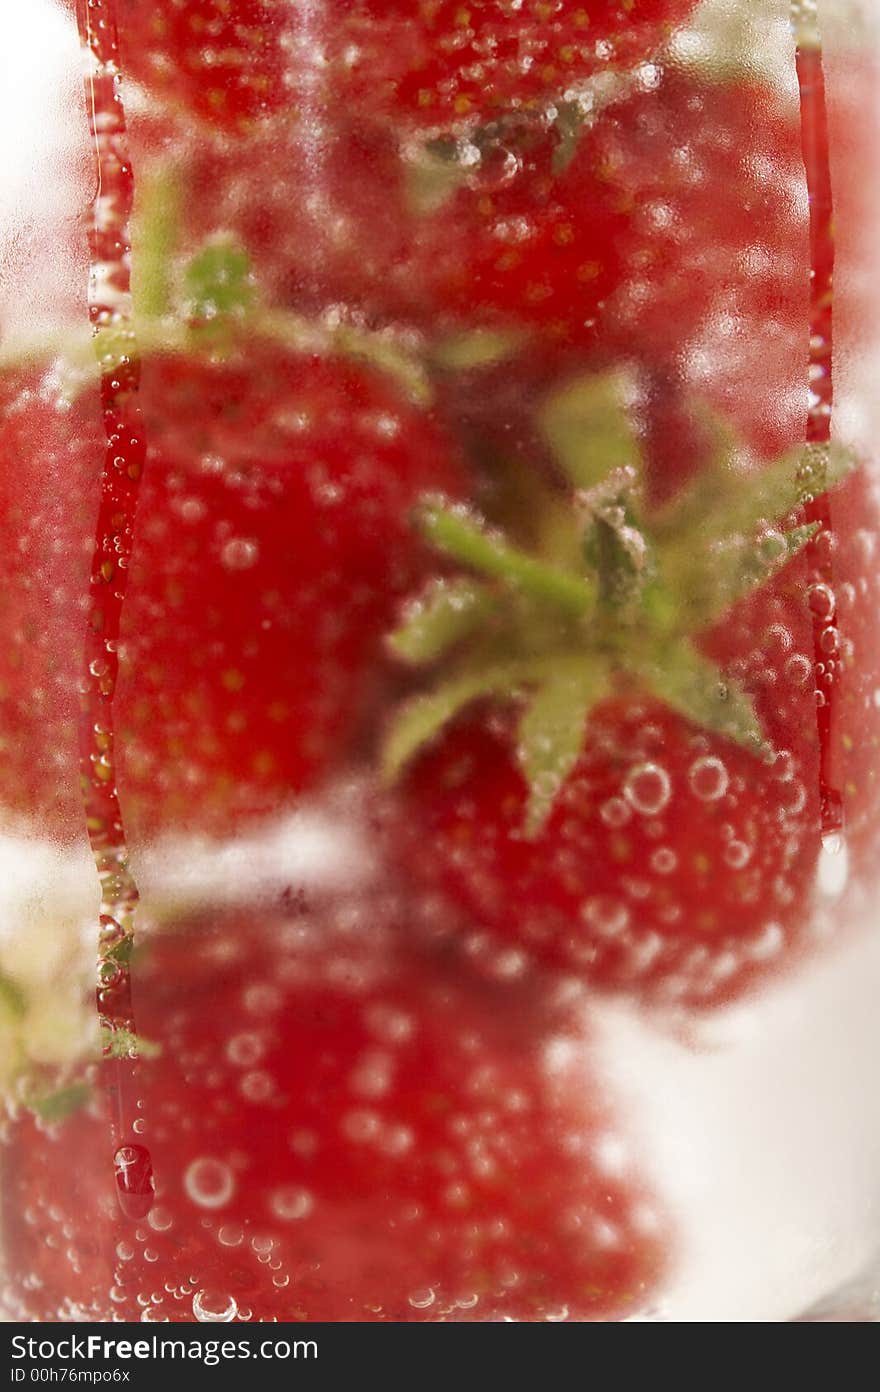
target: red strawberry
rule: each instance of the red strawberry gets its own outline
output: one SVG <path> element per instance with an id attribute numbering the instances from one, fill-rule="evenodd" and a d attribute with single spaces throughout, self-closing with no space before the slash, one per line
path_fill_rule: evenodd
<path id="1" fill-rule="evenodd" d="M 656 88 L 640 91 L 608 107 L 583 138 L 576 157 L 606 182 L 605 197 L 633 212 L 619 249 L 626 272 L 605 309 L 603 341 L 670 378 L 679 378 L 739 422 L 750 444 L 769 457 L 802 438 L 807 402 L 806 375 L 810 262 L 805 180 L 798 119 L 771 88 L 756 82 L 708 82 L 669 68 Z"/>
<path id="2" fill-rule="evenodd" d="M 288 103 L 293 97 L 285 79 L 288 72 L 286 41 L 295 30 L 293 9 L 285 0 L 186 0 L 128 0 L 118 14 L 118 45 L 123 76 L 130 76 L 170 102 L 179 105 L 227 132 L 246 130 L 258 120 Z"/>
<path id="3" fill-rule="evenodd" d="M 404 321 L 439 337 L 464 330 L 526 331 L 532 336 L 524 351 L 527 372 L 540 378 L 573 352 L 613 352 L 645 361 L 649 372 L 671 378 L 684 373 L 729 412 L 750 392 L 753 440 L 773 452 L 795 437 L 806 406 L 803 365 L 809 266 L 806 214 L 796 195 L 804 173 L 797 122 L 766 86 L 727 81 L 707 84 L 669 69 L 656 86 L 605 107 L 565 159 L 558 126 L 510 115 L 478 133 L 463 159 L 436 157 L 436 177 L 459 187 L 436 206 L 415 214 L 407 203 L 407 166 L 390 135 L 320 121 L 267 126 L 261 137 L 245 146 L 199 145 L 186 176 L 196 195 L 188 219 L 190 237 L 229 232 L 249 249 L 265 289 L 289 304 L 308 309 L 341 306 L 374 322 Z M 299 191 L 291 208 L 290 183 Z"/>
<path id="4" fill-rule="evenodd" d="M 810 698 L 830 716 L 822 734 L 825 778 L 842 811 L 842 834 L 829 837 L 829 846 L 840 845 L 842 853 L 832 877 L 843 876 L 838 889 L 858 890 L 859 877 L 869 873 L 877 859 L 880 794 L 880 585 L 876 563 L 880 498 L 874 473 L 862 469 L 823 500 L 829 508 L 830 529 L 818 535 L 809 550 L 810 565 L 796 592 L 787 603 L 771 593 L 752 596 L 728 616 L 728 621 L 706 638 L 712 656 L 757 691 L 763 720 L 778 748 L 795 754 L 804 734 L 798 729 L 799 709 L 805 722 Z M 811 800 L 817 776 L 817 752 L 812 757 L 814 768 L 806 786 Z M 847 912 L 836 904 L 836 921 L 844 923 Z M 795 767 L 786 754 L 778 767 Z M 804 629 L 805 610 L 813 633 Z M 800 634 L 793 626 L 796 613 Z M 844 866 L 849 861 L 848 882 Z"/>
<path id="5" fill-rule="evenodd" d="M 273 123 L 247 144 L 199 141 L 182 159 L 186 185 L 194 196 L 185 210 L 185 231 L 190 247 L 219 232 L 247 249 L 266 297 L 309 313 L 330 308 L 375 323 L 414 326 L 434 340 L 487 328 L 540 331 L 558 352 L 560 345 L 593 343 L 598 312 L 621 275 L 617 243 L 625 223 L 589 169 L 580 166 L 561 179 L 552 168 L 560 144 L 556 131 L 522 119 L 507 121 L 486 135 L 473 168 L 437 155 L 429 173 L 402 153 L 392 133 L 334 123 Z M 412 205 L 411 186 L 419 166 L 424 177 L 455 193 L 418 212 Z"/>
<path id="6" fill-rule="evenodd" d="M 331 307 L 345 307 L 372 321 L 402 320 L 423 325 L 433 309 L 429 282 L 412 263 L 419 222 L 406 208 L 405 167 L 396 140 L 388 130 L 356 128 L 336 122 L 305 123 L 285 120 L 268 124 L 260 134 L 245 142 L 206 139 L 201 133 L 195 141 L 180 141 L 174 155 L 176 176 L 184 181 L 188 194 L 184 211 L 186 236 L 196 246 L 216 232 L 231 237 L 250 253 L 265 298 L 311 313 Z"/>
<path id="7" fill-rule="evenodd" d="M 693 0 L 567 0 L 530 0 L 513 8 L 504 0 L 476 0 L 464 7 L 449 0 L 428 0 L 415 6 L 403 0 L 358 0 L 292 8 L 282 0 L 130 0 L 119 17 L 119 46 L 123 69 L 156 93 L 226 131 L 240 131 L 284 105 L 307 110 L 342 103 L 362 116 L 378 116 L 429 129 L 486 119 L 504 109 L 544 105 L 576 83 L 610 67 L 631 67 L 665 42 L 694 6 Z"/>
<path id="8" fill-rule="evenodd" d="M 859 533 L 872 535 L 878 515 L 860 474 L 827 495 L 831 529 L 784 529 L 800 490 L 822 492 L 818 459 L 787 457 L 751 476 L 720 456 L 710 475 L 662 511 L 643 510 L 635 485 L 637 452 L 602 378 L 563 392 L 544 417 L 546 436 L 574 481 L 581 481 L 580 520 L 570 533 L 555 503 L 542 530 L 539 498 L 532 508 L 532 554 L 458 509 L 428 508 L 422 526 L 437 547 L 485 578 L 435 585 L 408 614 L 393 643 L 400 656 L 439 667 L 435 686 L 405 704 L 391 730 L 387 758 L 392 773 L 413 760 L 403 779 L 401 812 L 392 812 L 392 850 L 418 883 L 457 907 L 475 934 L 529 951 L 540 961 L 577 969 L 592 983 L 696 1007 L 732 1000 L 809 938 L 822 824 L 819 774 L 827 755 L 816 716 L 816 692 L 839 658 L 814 669 L 814 610 L 829 603 L 824 580 L 827 553 L 854 554 Z M 850 671 L 862 670 L 859 692 L 878 677 L 876 609 L 850 585 Z M 835 739 L 854 751 L 863 717 L 858 696 L 839 718 Z M 873 763 L 860 775 L 874 797 Z M 619 466 L 604 480 L 608 460 Z"/>
<path id="9" fill-rule="evenodd" d="M 486 146 L 486 163 L 497 165 L 506 151 L 511 168 L 494 188 L 481 181 L 479 163 L 467 184 L 443 210 L 442 224 L 459 242 L 459 257 L 451 270 L 441 261 L 433 279 L 439 302 L 480 322 L 489 317 L 540 329 L 543 334 L 581 349 L 598 340 L 602 349 L 668 366 L 697 351 L 703 342 L 729 366 L 740 338 L 754 356 L 756 334 L 762 354 L 780 336 L 793 360 L 787 364 L 790 410 L 804 409 L 803 367 L 809 286 L 809 253 L 806 212 L 797 190 L 805 185 L 797 120 L 767 86 L 728 81 L 708 83 L 667 68 L 657 84 L 607 106 L 579 137 L 572 157 L 559 169 L 560 149 L 553 138 L 526 125 L 499 127 L 498 142 Z M 732 369 L 719 394 L 736 392 L 738 379 Z M 732 337 L 734 349 L 721 351 Z"/>
<path id="10" fill-rule="evenodd" d="M 649 457 L 648 483 L 658 500 L 673 494 L 707 457 L 695 398 L 708 402 L 735 421 L 747 444 L 769 459 L 802 439 L 808 403 L 807 373 L 810 265 L 804 172 L 797 118 L 766 85 L 729 81 L 707 82 L 668 68 L 657 84 L 608 105 L 580 136 L 573 156 L 560 171 L 556 133 L 502 124 L 464 184 L 436 218 L 423 220 L 413 255 L 425 263 L 415 282 L 429 288 L 436 301 L 435 323 L 443 324 L 443 311 L 482 329 L 526 330 L 525 342 L 495 363 L 447 372 L 443 381 L 443 402 L 450 418 L 462 420 L 483 455 L 536 454 L 540 449 L 534 419 L 540 397 L 552 382 L 596 364 L 625 358 L 638 367 L 642 380 L 642 416 Z M 483 176 L 507 151 L 512 170 L 493 187 Z M 443 246 L 456 245 L 455 259 L 444 260 Z"/>
<path id="11" fill-rule="evenodd" d="M 509 731 L 473 717 L 463 721 L 418 761 L 405 786 L 406 814 L 419 829 L 413 839 L 401 838 L 403 860 L 419 882 L 441 892 L 469 916 L 474 931 L 517 945 L 539 960 L 582 972 L 592 982 L 695 1007 L 715 1005 L 739 994 L 775 965 L 802 928 L 818 849 L 818 814 L 809 726 L 786 759 L 768 770 L 724 740 L 707 739 L 698 728 L 655 703 L 622 698 L 594 710 L 580 758 L 557 797 L 552 815 L 538 838 L 524 836 L 528 791 Z"/>
<path id="12" fill-rule="evenodd" d="M 142 362 L 139 402 L 148 448 L 123 615 L 120 682 L 114 703 L 116 767 L 127 830 L 136 837 L 185 823 L 213 831 L 229 831 L 238 817 L 277 810 L 343 756 L 378 656 L 378 639 L 397 595 L 420 573 L 421 559 L 408 525 L 409 508 L 426 487 L 459 488 L 460 475 L 454 453 L 429 419 L 408 402 L 392 380 L 341 359 L 303 356 L 267 340 L 254 339 L 223 356 L 187 351 L 149 354 Z M 49 374 L 23 387 L 19 378 L 8 383 L 9 402 L 0 436 L 0 502 L 4 526 L 0 734 L 5 744 L 3 796 L 8 805 L 70 835 L 81 826 L 76 736 L 89 573 L 104 447 L 96 392 L 83 388 L 69 406 Z M 107 553 L 106 584 L 115 584 L 114 554 Z"/>
<path id="13" fill-rule="evenodd" d="M 694 6 L 692 0 L 533 0 L 511 5 L 507 0 L 422 0 L 416 5 L 400 0 L 358 0 L 339 15 L 327 41 L 334 79 L 357 108 L 423 127 L 445 128 L 466 121 L 484 120 L 507 109 L 540 107 L 598 71 L 635 65 L 668 39 Z"/>
<path id="14" fill-rule="evenodd" d="M 486 171 L 479 165 L 470 180 L 423 230 L 415 254 L 440 311 L 477 328 L 504 327 L 537 330 L 555 349 L 593 345 L 602 306 L 622 275 L 627 216 L 605 192 L 595 169 L 576 157 L 560 175 L 553 166 L 558 149 L 557 135 L 523 123 L 509 127 L 485 154 Z M 455 255 L 443 254 L 451 228 Z M 505 163 L 512 165 L 509 173 L 502 172 Z"/>
<path id="15" fill-rule="evenodd" d="M 10 1275 L 6 1304 L 12 1316 L 48 1319 L 243 1319 L 399 1321 L 614 1318 L 630 1313 L 644 1302 L 659 1267 L 659 1224 L 618 1140 L 583 1051 L 548 1007 L 517 989 L 467 983 L 435 960 L 402 953 L 386 935 L 387 905 L 368 904 L 333 914 L 209 916 L 149 939 L 137 970 L 138 1024 L 162 1043 L 162 1056 L 141 1062 L 137 1087 L 144 1129 L 129 1147 L 150 1146 L 157 1196 L 146 1220 L 125 1220 L 115 1205 L 108 1126 L 97 1105 L 51 1127 L 23 1118 L 13 1129 L 3 1157 L 3 1216 Z"/>

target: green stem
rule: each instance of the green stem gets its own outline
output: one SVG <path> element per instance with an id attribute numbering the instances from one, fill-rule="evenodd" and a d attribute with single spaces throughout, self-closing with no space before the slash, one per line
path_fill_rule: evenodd
<path id="1" fill-rule="evenodd" d="M 534 598 L 548 602 L 573 617 L 583 617 L 591 611 L 596 601 L 596 588 L 590 582 L 536 559 L 486 530 L 479 520 L 458 510 L 428 504 L 421 511 L 420 522 L 422 533 L 434 547 L 458 562 Z"/>
<path id="2" fill-rule="evenodd" d="M 172 307 L 169 271 L 179 238 L 181 193 L 177 173 L 164 165 L 160 171 L 151 171 L 139 180 L 137 204 L 134 211 L 132 234 L 132 299 L 134 316 L 147 318 L 160 317 L 168 313 Z"/>

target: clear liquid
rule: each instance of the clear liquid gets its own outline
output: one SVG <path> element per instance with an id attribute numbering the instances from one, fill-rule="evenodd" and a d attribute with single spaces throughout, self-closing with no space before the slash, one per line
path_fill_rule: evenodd
<path id="1" fill-rule="evenodd" d="M 253 420 L 251 439 L 270 484 L 251 487 L 243 517 L 223 492 L 236 437 L 219 404 L 192 474 L 184 454 L 136 521 L 131 600 L 119 599 L 123 654 L 120 792 L 146 956 L 103 955 L 112 999 L 130 970 L 134 1008 L 100 1013 L 141 1040 L 131 1058 L 101 1063 L 93 1040 L 96 889 L 79 802 L 75 662 L 52 678 L 66 712 L 32 748 L 35 767 L 55 766 L 63 819 L 9 807 L 2 846 L 7 924 L 1 955 L 11 1059 L 3 1177 L 7 1317 L 230 1320 L 272 1318 L 791 1320 L 869 1268 L 877 1246 L 880 1113 L 871 1105 L 878 957 L 873 910 L 875 631 L 870 618 L 877 522 L 869 468 L 841 504 L 817 485 L 796 519 L 834 537 L 793 562 L 795 601 L 761 620 L 743 679 L 777 717 L 775 774 L 697 729 L 683 753 L 667 713 L 637 707 L 623 736 L 600 720 L 612 772 L 594 760 L 582 775 L 599 812 L 583 833 L 574 793 L 559 861 L 535 862 L 528 838 L 503 862 L 519 896 L 505 921 L 495 883 L 474 872 L 490 843 L 486 804 L 457 804 L 458 850 L 430 817 L 415 851 L 375 775 L 375 709 L 389 720 L 409 677 L 385 664 L 355 716 L 340 697 L 363 655 L 337 636 L 354 612 L 360 635 L 375 613 L 329 547 L 318 620 L 297 626 L 309 585 L 266 599 L 253 577 L 285 575 L 272 519 L 283 504 L 286 450 L 302 465 L 302 386 L 291 379 L 290 396 Z M 803 99 L 806 161 L 769 143 L 754 156 L 745 188 L 761 209 L 742 287 L 728 273 L 729 227 L 683 191 L 713 173 L 717 151 L 678 115 L 655 139 L 684 175 L 659 193 L 642 163 L 631 173 L 665 251 L 602 307 L 606 357 L 584 342 L 538 266 L 522 284 L 515 268 L 535 207 L 491 224 L 503 261 L 442 269 L 457 215 L 441 173 L 508 211 L 535 150 L 531 116 L 499 137 L 483 127 L 412 173 L 423 153 L 411 131 L 389 166 L 387 129 L 348 147 L 312 66 L 302 133 L 267 125 L 242 164 L 236 138 L 153 128 L 142 89 L 123 82 L 137 192 L 163 187 L 163 160 L 174 150 L 193 224 L 163 288 L 155 201 L 132 266 L 145 368 L 140 397 L 153 459 L 187 449 L 188 410 L 201 410 L 198 382 L 168 429 L 162 414 L 178 385 L 156 367 L 159 343 L 183 343 L 180 317 L 163 315 L 203 234 L 232 227 L 262 255 L 263 293 L 294 351 L 349 359 L 348 396 L 364 361 L 387 376 L 400 417 L 361 399 L 350 430 L 373 430 L 389 478 L 396 435 L 416 428 L 429 380 L 437 414 L 482 472 L 476 503 L 527 546 L 544 503 L 546 457 L 535 472 L 537 412 L 560 386 L 615 364 L 632 371 L 633 342 L 648 345 L 628 400 L 654 461 L 656 504 L 699 470 L 702 401 L 736 422 L 755 473 L 792 441 L 833 439 L 870 455 L 873 287 L 868 166 L 871 140 L 858 147 L 849 86 L 854 15 L 831 5 L 823 28 L 837 230 L 833 317 L 828 312 L 825 182 L 808 61 L 798 83 L 786 6 L 717 5 L 677 41 L 671 61 L 637 69 L 641 140 L 650 139 L 653 91 L 714 52 L 741 64 L 746 42 L 793 128 Z M 3 320 L 4 369 L 42 343 L 89 373 L 88 278 L 79 226 L 91 194 L 86 113 L 80 121 L 32 122 L 10 153 Z M 106 422 L 80 399 L 47 426 L 52 470 L 7 503 L 45 528 L 31 572 L 48 597 L 48 635 L 63 632 L 74 571 L 88 594 L 89 547 L 65 549 L 65 510 L 81 506 L 81 537 L 95 538 Z M 239 719 L 251 683 L 278 669 L 301 701 L 283 644 L 304 644 L 301 666 L 341 708 L 307 757 L 320 763 L 344 729 L 353 753 L 301 792 L 286 785 L 303 722 L 289 724 L 278 777 Z M 75 36 L 50 7 L 32 7 L 43 55 L 9 99 L 41 112 L 78 82 Z M 616 523 L 607 498 L 592 495 L 602 604 L 639 602 L 642 532 Z M 404 159 L 445 299 L 425 307 L 426 260 L 414 277 L 383 174 Z M 535 380 L 504 357 L 510 299 L 519 329 L 538 334 L 551 315 L 564 345 Z M 216 706 L 186 648 L 212 668 L 242 603 L 252 607 L 270 662 L 232 645 Z M 173 585 L 188 581 L 192 537 L 224 584 L 217 613 L 175 608 Z M 671 324 L 691 310 L 687 279 L 722 288 L 675 361 L 666 355 Z M 437 1070 L 458 1127 L 440 1142 L 409 1077 Z M 320 525 L 292 535 L 291 552 L 344 533 L 358 497 L 334 513 L 333 479 L 320 492 Z M 575 898 L 575 947 L 546 962 L 540 932 Z M 172 722 L 157 759 L 132 713 L 144 671 L 155 723 Z M 601 75 L 590 91 L 600 143 L 626 97 Z M 401 1208 L 363 1213 L 349 1193 L 380 1175 Z M 699 131 L 737 120 L 704 72 Z M 543 1176 L 550 1153 L 580 1198 L 576 1222 Z M 531 899 L 561 863 L 566 887 L 542 919 Z M 5 642 L 29 661 L 41 642 L 14 617 Z M 422 1205 L 404 1257 L 391 1236 L 408 1204 Z M 534 570 L 516 580 L 536 602 L 560 583 Z M 513 1184 L 492 1188 L 505 1144 L 518 1149 Z M 85 1090 L 65 1118 L 39 1107 L 73 1087 Z M 526 1252 L 545 1241 L 557 1252 L 537 1282 Z M 82 470 L 65 449 L 78 430 L 96 443 Z M 152 635 L 178 624 L 183 640 L 169 663 Z M 791 220 L 778 263 L 766 268 L 779 211 Z M 79 388 L 53 360 L 46 399 Z M 216 734 L 221 723 L 234 779 L 217 779 Z M 515 1093 L 539 1111 L 539 1125 L 517 1130 Z M 319 400 L 322 428 L 342 400 L 333 383 Z M 578 220 L 554 223 L 557 249 L 580 235 Z M 165 589 L 150 586 L 166 555 L 180 555 Z M 518 1205 L 535 1171 L 540 1217 Z M 436 1011 L 448 1024 L 448 1059 L 431 1032 Z M 705 942 L 676 943 L 707 912 Z M 551 767 L 536 799 L 557 797 L 560 780 Z M 781 305 L 772 299 L 790 273 L 800 289 Z M 502 357 L 464 368 L 452 351 Z M 726 995 L 743 972 L 753 973 L 741 1000 Z M 551 1018 L 527 1025 L 538 993 Z M 629 622 L 603 618 L 606 645 Z M 336 1025 L 311 1024 L 315 998 Z M 248 160 L 264 179 L 254 204 Z M 263 409 L 244 373 L 241 398 Z M 326 426 L 321 451 L 346 439 Z M 98 912 L 114 917 L 118 884 Z M 472 1030 L 475 1054 L 454 1053 Z"/>

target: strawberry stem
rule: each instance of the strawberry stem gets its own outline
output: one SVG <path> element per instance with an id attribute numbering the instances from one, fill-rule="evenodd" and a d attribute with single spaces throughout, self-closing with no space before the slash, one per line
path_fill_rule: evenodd
<path id="1" fill-rule="evenodd" d="M 418 519 L 421 532 L 434 548 L 472 570 L 500 581 L 512 589 L 553 606 L 572 617 L 584 617 L 594 608 L 597 596 L 596 586 L 589 581 L 538 559 L 512 545 L 499 535 L 488 530 L 479 518 L 460 507 L 452 507 L 442 502 L 423 505 Z"/>
<path id="2" fill-rule="evenodd" d="M 164 166 L 159 171 L 153 170 L 138 181 L 132 220 L 132 258 L 131 285 L 133 318 L 160 318 L 173 309 L 169 270 L 178 240 L 181 192 L 176 172 Z"/>

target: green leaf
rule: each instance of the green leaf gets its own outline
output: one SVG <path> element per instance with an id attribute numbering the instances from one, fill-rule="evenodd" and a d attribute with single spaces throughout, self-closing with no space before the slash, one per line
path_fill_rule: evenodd
<path id="1" fill-rule="evenodd" d="M 131 959 L 135 944 L 134 936 L 130 933 L 123 937 L 112 947 L 102 954 L 106 959 L 119 964 L 128 965 Z"/>
<path id="2" fill-rule="evenodd" d="M 431 406 L 433 390 L 423 364 L 395 335 L 381 331 L 372 331 L 358 328 L 344 322 L 329 331 L 329 346 L 334 351 L 358 360 L 397 379 L 398 384 L 415 404 L 425 407 Z"/>
<path id="3" fill-rule="evenodd" d="M 788 562 L 820 529 L 820 524 L 812 523 L 795 528 L 785 533 L 773 530 L 758 535 L 734 537 L 721 542 L 705 555 L 695 554 L 688 564 L 686 574 L 678 577 L 677 613 L 686 616 L 691 630 L 705 628 L 716 622 L 740 599 L 751 593 Z"/>
<path id="4" fill-rule="evenodd" d="M 629 465 L 615 470 L 593 489 L 579 492 L 578 499 L 589 520 L 583 540 L 583 556 L 597 573 L 601 608 L 619 613 L 639 599 L 654 571 L 654 559 L 648 536 L 638 521 L 639 479 L 636 470 Z"/>
<path id="5" fill-rule="evenodd" d="M 586 615 L 595 603 L 596 589 L 591 581 L 555 567 L 510 544 L 502 534 L 489 528 L 478 514 L 460 505 L 451 505 L 443 500 L 434 501 L 426 500 L 419 514 L 420 529 L 430 544 L 447 556 L 485 576 L 499 580 L 513 590 L 549 603 L 559 610 L 576 617 Z"/>
<path id="6" fill-rule="evenodd" d="M 79 1082 L 58 1089 L 41 1097 L 29 1099 L 26 1105 L 34 1114 L 47 1123 L 54 1123 L 62 1121 L 77 1111 L 89 1101 L 92 1090 L 88 1084 Z"/>
<path id="7" fill-rule="evenodd" d="M 659 546 L 665 541 L 675 543 L 683 537 L 688 540 L 689 549 L 693 549 L 696 540 L 712 518 L 723 513 L 731 500 L 735 499 L 742 472 L 737 463 L 741 450 L 730 424 L 717 412 L 700 401 L 689 404 L 697 436 L 706 440 L 707 456 L 704 466 L 668 503 L 652 516 L 652 528 Z"/>
<path id="8" fill-rule="evenodd" d="M 853 450 L 836 442 L 808 444 L 792 454 L 799 500 L 804 503 L 839 485 L 859 464 L 858 457 Z"/>
<path id="9" fill-rule="evenodd" d="M 211 321 L 221 317 L 244 314 L 255 301 L 255 287 L 249 255 L 238 244 L 226 239 L 217 239 L 207 243 L 188 265 L 184 279 L 189 315 L 199 320 Z"/>
<path id="10" fill-rule="evenodd" d="M 517 755 L 529 788 L 525 827 L 526 836 L 533 837 L 539 834 L 563 785 L 574 767 L 584 745 L 584 734 L 590 710 L 606 694 L 609 685 L 607 665 L 591 657 L 558 659 L 528 704 L 519 723 Z"/>
<path id="11" fill-rule="evenodd" d="M 466 636 L 488 616 L 494 606 L 493 594 L 483 583 L 462 577 L 449 580 L 441 578 L 432 582 L 427 591 L 408 605 L 402 624 L 389 636 L 388 643 L 394 655 L 404 661 L 417 665 L 433 662 L 449 648 Z"/>
<path id="12" fill-rule="evenodd" d="M 110 1033 L 105 1052 L 105 1056 L 113 1058 L 126 1058 L 133 1052 L 139 1057 L 149 1059 L 158 1057 L 162 1051 L 161 1046 L 127 1029 L 118 1027 Z"/>
<path id="13" fill-rule="evenodd" d="M 488 694 L 511 700 L 527 681 L 534 680 L 533 664 L 514 661 L 507 663 L 486 665 L 479 670 L 465 672 L 453 677 L 429 692 L 419 694 L 404 702 L 397 712 L 384 747 L 382 764 L 384 777 L 391 783 L 413 756 L 428 743 L 466 706 Z"/>
<path id="14" fill-rule="evenodd" d="M 0 971 L 0 1009 L 8 1016 L 15 1019 L 20 1019 L 24 1017 L 27 1011 L 27 998 L 21 987 L 9 976 L 4 972 Z"/>
<path id="15" fill-rule="evenodd" d="M 735 492 L 708 519 L 708 541 L 741 535 L 752 535 L 762 522 L 774 524 L 799 506 L 805 493 L 814 497 L 839 483 L 854 467 L 855 461 L 850 451 L 836 445 L 827 445 L 818 453 L 814 447 L 808 446 L 789 451 L 772 463 L 749 474 L 735 474 Z"/>
<path id="16" fill-rule="evenodd" d="M 632 667 L 657 697 L 694 723 L 717 733 L 756 754 L 766 753 L 768 749 L 751 698 L 739 684 L 725 677 L 717 666 L 702 654 L 686 639 L 649 652 L 633 652 Z"/>
<path id="17" fill-rule="evenodd" d="M 434 364 L 441 369 L 452 371 L 465 371 L 493 365 L 509 357 L 521 347 L 525 339 L 524 332 L 482 330 L 476 329 L 455 335 L 440 342 L 433 350 L 432 357 Z"/>
<path id="18" fill-rule="evenodd" d="M 658 523 L 658 567 L 667 591 L 674 596 L 677 608 L 691 629 L 707 626 L 721 617 L 732 604 L 756 588 L 800 550 L 819 528 L 815 523 L 794 527 L 783 533 L 775 525 L 806 501 L 840 482 L 857 462 L 849 451 L 836 445 L 798 447 L 761 469 L 746 472 L 734 467 L 722 425 L 717 423 L 718 448 L 712 467 L 693 483 L 680 500 L 664 512 Z"/>
<path id="19" fill-rule="evenodd" d="M 696 544 L 706 547 L 738 534 L 752 536 L 761 522 L 773 524 L 783 518 L 807 498 L 816 497 L 842 481 L 858 462 L 851 451 L 837 444 L 799 446 L 765 466 L 746 471 L 737 466 L 734 441 L 723 420 L 703 413 L 704 419 L 715 440 L 711 462 L 669 507 L 655 519 L 655 530 L 668 551 L 686 546 L 692 553 Z"/>
<path id="20" fill-rule="evenodd" d="M 542 431 L 562 468 L 573 485 L 579 489 L 592 489 L 617 469 L 630 468 L 639 469 L 641 460 L 639 444 L 626 408 L 629 380 L 623 373 L 608 373 L 579 379 L 553 394 L 541 408 L 539 420 Z"/>

